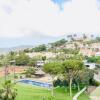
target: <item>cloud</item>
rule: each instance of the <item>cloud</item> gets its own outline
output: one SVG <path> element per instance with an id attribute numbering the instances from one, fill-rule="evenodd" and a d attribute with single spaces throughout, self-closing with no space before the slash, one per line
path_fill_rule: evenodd
<path id="1" fill-rule="evenodd" d="M 27 37 L 28 35 L 32 36 L 30 35 L 34 34 L 30 31 L 37 31 L 44 35 L 59 36 L 69 33 L 75 32 L 75 33 L 79 32 L 83 32 L 90 33 L 90 32 L 95 33 L 97 32 L 98 34 L 100 31 L 100 27 L 99 29 L 100 23 L 100 12 L 97 5 L 99 3 L 95 0 L 72 0 L 72 2 L 68 2 L 63 5 L 64 7 L 63 11 L 61 11 L 59 10 L 59 6 L 54 4 L 51 0 L 1 0 L 0 3 L 0 37 L 13 37 L 11 38 L 18 37 Z M 22 32 L 23 29 L 26 29 L 25 32 Z M 35 38 L 35 33 L 34 36 Z M 28 28 L 28 32 L 27 30 Z"/>
<path id="2" fill-rule="evenodd" d="M 53 2 L 58 5 L 60 10 L 61 10 L 61 11 L 65 8 L 63 7 L 65 3 L 70 1 L 72 0 L 50 0 Z"/>
<path id="3" fill-rule="evenodd" d="M 5 13 L 10 14 L 12 13 L 12 8 L 8 6 L 3 6 L 3 8 L 5 11 Z"/>

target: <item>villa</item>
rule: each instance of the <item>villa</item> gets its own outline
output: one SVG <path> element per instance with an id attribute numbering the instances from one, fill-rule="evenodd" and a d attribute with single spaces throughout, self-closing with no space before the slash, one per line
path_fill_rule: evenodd
<path id="1" fill-rule="evenodd" d="M 44 67 L 42 66 L 46 63 L 43 61 L 37 61 L 36 64 L 37 67 Z"/>
<path id="2" fill-rule="evenodd" d="M 96 52 L 95 55 L 96 56 L 100 56 L 100 52 Z"/>
<path id="3" fill-rule="evenodd" d="M 32 53 L 26 53 L 28 56 L 32 58 L 33 57 L 41 57 L 46 56 L 47 59 L 53 57 L 57 56 L 56 55 L 55 53 L 49 52 L 34 52 Z"/>

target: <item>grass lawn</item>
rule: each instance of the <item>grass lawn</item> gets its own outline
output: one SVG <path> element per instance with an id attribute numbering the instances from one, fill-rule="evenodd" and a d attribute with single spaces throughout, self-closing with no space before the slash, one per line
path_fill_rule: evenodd
<path id="1" fill-rule="evenodd" d="M 17 95 L 16 100 L 50 100 L 52 99 L 48 99 L 46 98 L 51 97 L 51 91 L 46 88 L 39 87 L 25 84 L 19 83 L 17 83 L 15 87 L 17 90 Z M 64 88 L 65 87 L 61 88 L 56 88 L 54 91 L 55 98 L 51 100 L 72 100 L 72 97 L 69 96 L 69 90 Z M 90 100 L 88 96 L 88 94 L 87 96 L 84 92 L 78 99 L 79 100 Z M 1 88 L 1 83 L 3 83 L 4 79 L 4 77 L 1 77 L 0 80 L 0 86 Z M 74 95 L 78 92 L 76 90 L 73 90 L 73 95 Z M 13 79 L 13 75 L 10 75 L 9 78 L 10 79 L 12 80 Z"/>
<path id="2" fill-rule="evenodd" d="M 44 88 L 32 86 L 30 85 L 21 84 L 17 84 L 16 86 L 18 93 L 16 100 L 52 100 L 50 99 L 46 99 L 52 95 L 51 94 L 50 90 Z M 68 92 L 63 88 L 56 88 L 54 91 L 55 95 L 54 93 L 55 97 L 54 100 L 72 100 L 72 98 L 70 97 Z M 79 98 L 78 100 L 90 100 L 86 94 L 82 94 Z M 75 95 L 76 91 L 74 91 L 73 95 Z M 44 97 L 45 99 L 43 99 Z"/>
<path id="3" fill-rule="evenodd" d="M 85 93 L 81 94 L 78 99 L 79 100 L 90 100 L 89 96 Z"/>

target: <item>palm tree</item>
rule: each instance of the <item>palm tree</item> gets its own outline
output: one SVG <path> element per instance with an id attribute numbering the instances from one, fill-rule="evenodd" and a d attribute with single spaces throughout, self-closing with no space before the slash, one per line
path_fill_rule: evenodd
<path id="1" fill-rule="evenodd" d="M 3 84 L 3 87 L 0 91 L 0 100 L 15 100 L 17 94 L 16 91 L 18 91 L 14 88 L 14 84 L 10 82 L 12 81 L 8 80 Z"/>
<path id="2" fill-rule="evenodd" d="M 93 33 L 92 35 L 91 33 L 91 39 L 95 38 L 94 37 Z"/>
<path id="3" fill-rule="evenodd" d="M 86 34 L 83 34 L 83 40 L 86 40 L 87 38 Z"/>

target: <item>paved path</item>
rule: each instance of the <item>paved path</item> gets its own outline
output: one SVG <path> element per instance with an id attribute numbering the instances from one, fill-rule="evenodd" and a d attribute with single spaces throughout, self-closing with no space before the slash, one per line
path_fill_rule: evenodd
<path id="1" fill-rule="evenodd" d="M 83 88 L 83 89 L 76 94 L 73 98 L 73 100 L 77 100 L 80 95 L 86 90 L 86 87 Z"/>
<path id="2" fill-rule="evenodd" d="M 90 95 L 91 100 L 100 100 L 100 86 L 96 88 Z"/>
<path id="3" fill-rule="evenodd" d="M 100 82 L 100 71 L 98 74 L 94 74 L 94 79 L 99 82 Z"/>

